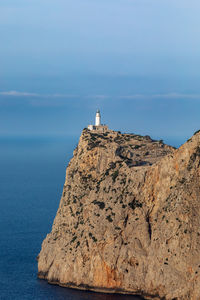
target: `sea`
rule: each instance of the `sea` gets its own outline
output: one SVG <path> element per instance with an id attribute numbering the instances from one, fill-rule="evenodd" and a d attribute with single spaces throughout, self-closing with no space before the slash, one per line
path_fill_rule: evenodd
<path id="1" fill-rule="evenodd" d="M 73 154 L 73 150 L 76 146 L 78 141 L 78 137 L 30 137 L 26 136 L 14 137 L 10 136 L 8 137 L 0 137 L 0 300 L 91 300 L 130 300 L 143 299 L 136 296 L 98 293 L 74 290 L 49 284 L 45 281 L 37 278 L 37 263 L 36 258 L 40 251 L 42 242 L 46 235 L 51 231 L 51 227 L 58 207 L 62 192 L 65 176 L 66 167 Z"/>

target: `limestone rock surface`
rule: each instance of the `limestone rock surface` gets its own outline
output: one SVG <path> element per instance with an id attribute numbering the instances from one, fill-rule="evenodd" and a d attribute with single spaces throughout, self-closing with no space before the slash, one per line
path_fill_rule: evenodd
<path id="1" fill-rule="evenodd" d="M 146 299 L 200 300 L 200 132 L 196 134 L 178 149 L 166 145 L 161 141 L 154 141 L 150 137 L 131 134 L 123 134 L 112 131 L 102 134 L 97 134 L 84 129 L 74 155 L 67 168 L 65 182 L 62 196 L 52 229 L 43 242 L 41 251 L 38 257 L 38 276 L 49 281 L 63 286 L 100 291 L 126 293 L 141 295 Z"/>

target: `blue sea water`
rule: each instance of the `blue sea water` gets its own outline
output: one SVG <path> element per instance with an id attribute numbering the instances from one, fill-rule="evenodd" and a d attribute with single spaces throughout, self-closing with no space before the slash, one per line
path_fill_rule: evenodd
<path id="1" fill-rule="evenodd" d="M 38 300 L 121 300 L 141 299 L 134 296 L 105 294 L 81 291 L 50 285 L 45 281 L 37 279 L 37 263 L 36 258 L 41 248 L 41 244 L 47 233 L 51 231 L 51 227 L 59 204 L 65 177 L 65 170 L 68 162 L 78 141 L 78 137 L 57 138 L 27 137 L 10 137 L 5 138 L 1 137 L 0 140 L 0 300 L 21 300 L 25 299 Z"/>

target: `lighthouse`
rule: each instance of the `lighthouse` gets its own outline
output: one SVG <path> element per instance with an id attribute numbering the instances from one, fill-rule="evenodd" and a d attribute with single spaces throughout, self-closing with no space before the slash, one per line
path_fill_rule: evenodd
<path id="1" fill-rule="evenodd" d="M 95 125 L 88 125 L 88 129 L 91 131 L 95 131 L 96 133 L 100 132 L 98 133 L 104 133 L 109 131 L 108 126 L 106 125 L 102 125 L 101 122 L 101 116 L 99 108 L 96 112 L 95 121 Z"/>
<path id="2" fill-rule="evenodd" d="M 98 109 L 96 113 L 95 124 L 95 126 L 101 126 L 101 119 L 100 110 Z"/>

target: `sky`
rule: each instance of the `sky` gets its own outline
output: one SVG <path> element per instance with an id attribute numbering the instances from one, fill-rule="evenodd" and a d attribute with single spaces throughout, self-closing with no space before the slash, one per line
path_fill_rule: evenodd
<path id="1" fill-rule="evenodd" d="M 200 2 L 196 0 L 96 0 L 0 0 L 0 128 L 0 136 L 79 136 L 83 128 L 94 121 L 96 108 L 101 110 L 103 123 L 107 124 L 111 129 L 147 135 L 162 139 L 172 144 L 176 141 L 183 142 L 200 128 L 199 112 L 200 106 L 200 22 L 199 14 Z"/>

